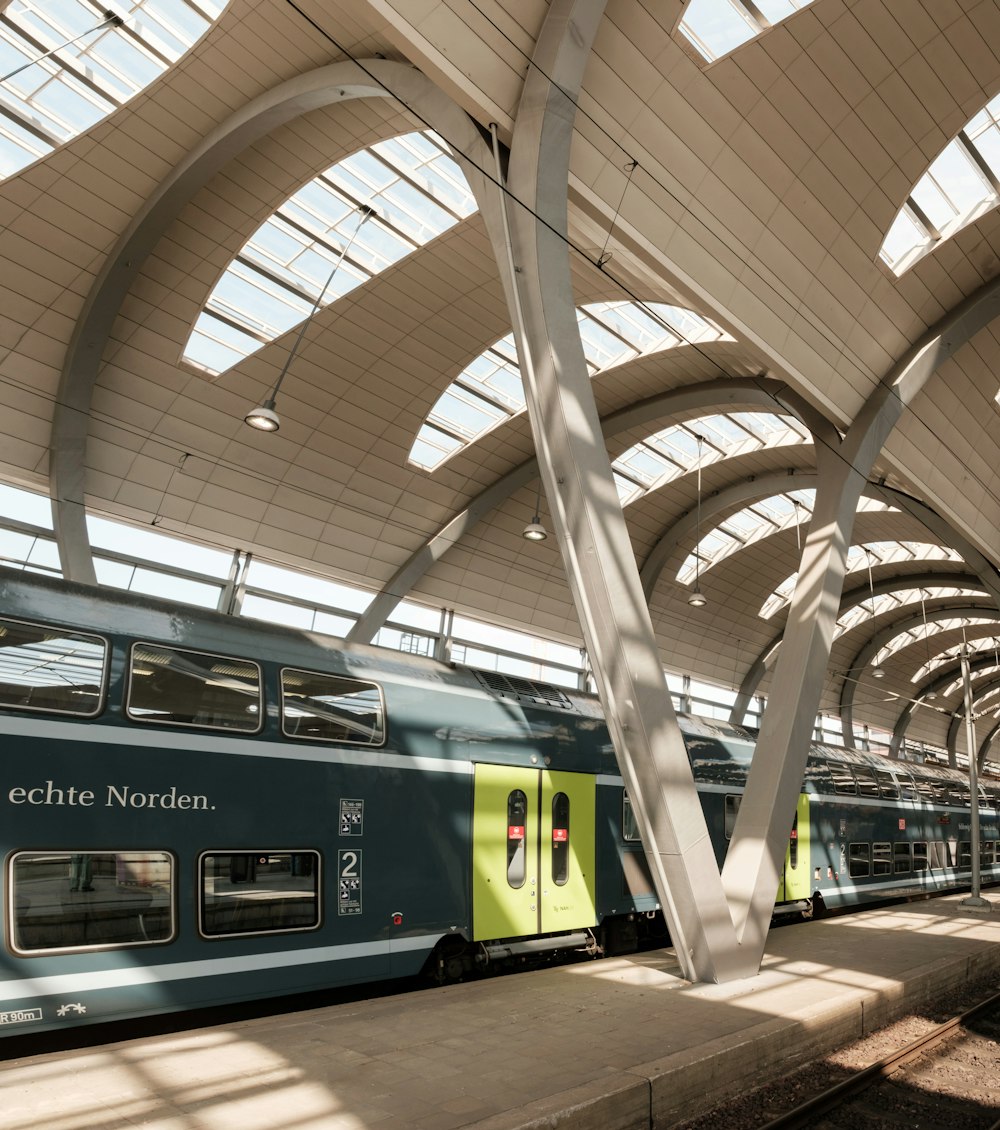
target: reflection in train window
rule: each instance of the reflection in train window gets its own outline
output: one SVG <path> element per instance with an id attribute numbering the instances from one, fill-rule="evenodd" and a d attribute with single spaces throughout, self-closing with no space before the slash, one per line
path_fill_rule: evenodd
<path id="1" fill-rule="evenodd" d="M 635 816 L 634 810 L 630 799 L 627 792 L 623 792 L 623 821 L 622 825 L 623 839 L 627 842 L 637 842 L 641 840 L 641 836 Z"/>
<path id="2" fill-rule="evenodd" d="M 907 842 L 895 842 L 893 846 L 894 848 L 894 872 L 897 874 L 909 873 L 911 869 L 911 845 Z"/>
<path id="3" fill-rule="evenodd" d="M 725 796 L 724 829 L 726 840 L 730 840 L 733 834 L 742 798 L 741 794 L 728 794 Z"/>
<path id="4" fill-rule="evenodd" d="M 827 763 L 834 782 L 835 789 L 838 794 L 855 795 L 857 791 L 854 775 L 851 765 L 832 759 Z"/>
<path id="5" fill-rule="evenodd" d="M 855 764 L 853 767 L 858 787 L 858 793 L 862 796 L 875 798 L 880 795 L 879 785 L 873 768 L 867 765 Z"/>
<path id="6" fill-rule="evenodd" d="M 200 931 L 207 936 L 239 935 L 266 932 L 284 932 L 315 929 L 319 924 L 320 856 L 315 852 L 264 851 L 212 853 L 202 855 L 200 863 L 201 911 Z"/>
<path id="7" fill-rule="evenodd" d="M 899 799 L 900 793 L 899 786 L 892 774 L 889 770 L 876 768 L 875 771 L 879 784 L 882 797 L 888 799 Z"/>
<path id="8" fill-rule="evenodd" d="M 383 704 L 380 688 L 375 684 L 350 678 L 286 668 L 282 670 L 282 729 L 287 736 L 342 743 L 382 744 L 385 733 Z"/>
<path id="9" fill-rule="evenodd" d="M 58 712 L 90 716 L 101 710 L 108 647 L 106 641 L 98 637 L 0 618 L 0 707 Z"/>
<path id="10" fill-rule="evenodd" d="M 849 848 L 849 877 L 867 877 L 870 873 L 870 847 L 868 843 L 850 843 Z"/>
<path id="11" fill-rule="evenodd" d="M 148 643 L 138 643 L 133 646 L 126 713 L 132 718 L 144 722 L 156 722 L 252 732 L 260 730 L 262 715 L 261 673 L 257 664 L 245 660 L 165 647 Z"/>
<path id="12" fill-rule="evenodd" d="M 552 880 L 558 886 L 565 885 L 568 881 L 569 864 L 570 804 L 568 795 L 562 791 L 553 795 L 552 804 L 552 833 L 551 862 Z"/>
<path id="13" fill-rule="evenodd" d="M 890 843 L 881 842 L 873 844 L 873 874 L 877 876 L 882 875 L 890 874 L 892 870 L 892 849 Z"/>
<path id="14" fill-rule="evenodd" d="M 507 808 L 507 879 L 510 888 L 519 889 L 524 885 L 526 877 L 526 842 L 527 800 L 526 794 L 521 790 L 512 790 L 508 797 Z"/>
<path id="15" fill-rule="evenodd" d="M 928 846 L 926 842 L 918 841 L 913 843 L 912 847 L 913 857 L 913 870 L 916 872 L 929 869 Z"/>
<path id="16" fill-rule="evenodd" d="M 168 852 L 128 851 L 112 852 L 19 852 L 12 857 L 9 867 L 11 936 L 13 948 L 22 953 L 58 950 L 143 945 L 170 941 L 174 932 L 173 901 L 173 858 Z"/>
<path id="17" fill-rule="evenodd" d="M 971 855 L 971 841 L 960 841 L 958 845 L 958 869 L 967 870 L 971 869 L 972 862 Z"/>

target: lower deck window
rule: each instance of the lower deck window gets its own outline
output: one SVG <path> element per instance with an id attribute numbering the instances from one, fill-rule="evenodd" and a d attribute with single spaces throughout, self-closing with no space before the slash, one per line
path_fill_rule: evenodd
<path id="1" fill-rule="evenodd" d="M 870 847 L 868 843 L 850 843 L 849 848 L 849 877 L 867 877 L 870 873 Z"/>
<path id="2" fill-rule="evenodd" d="M 907 842 L 895 842 L 893 846 L 894 862 L 894 871 L 897 875 L 911 872 L 911 845 Z"/>
<path id="3" fill-rule="evenodd" d="M 928 843 L 921 841 L 913 842 L 913 871 L 920 871 L 928 870 L 929 866 L 928 849 Z"/>
<path id="4" fill-rule="evenodd" d="M 174 861 L 168 852 L 123 851 L 119 852 L 23 852 L 13 855 L 9 868 L 11 942 L 14 950 L 24 953 L 58 950 L 131 946 L 167 942 L 174 934 L 173 907 Z"/>
<path id="5" fill-rule="evenodd" d="M 315 852 L 264 851 L 203 854 L 200 861 L 201 913 L 201 931 L 208 936 L 219 936 L 293 931 L 313 929 L 319 925 L 320 856 Z"/>
<path id="6" fill-rule="evenodd" d="M 873 874 L 877 876 L 889 874 L 892 872 L 892 846 L 888 843 L 875 843 L 873 846 Z"/>

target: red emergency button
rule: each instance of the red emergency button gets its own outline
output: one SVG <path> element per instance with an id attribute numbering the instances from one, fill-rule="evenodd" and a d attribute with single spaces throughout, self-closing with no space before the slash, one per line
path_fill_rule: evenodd
<path id="1" fill-rule="evenodd" d="M 403 921 L 403 916 L 401 912 L 394 912 L 392 915 L 392 922 L 394 926 L 400 926 Z"/>

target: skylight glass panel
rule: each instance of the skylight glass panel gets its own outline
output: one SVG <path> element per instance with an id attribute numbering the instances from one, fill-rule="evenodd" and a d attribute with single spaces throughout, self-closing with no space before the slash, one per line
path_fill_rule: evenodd
<path id="1" fill-rule="evenodd" d="M 36 0 L 11 0 L 0 22 L 0 74 L 14 73 L 0 87 L 0 175 L 9 176 L 102 120 L 152 83 L 202 37 L 226 6 L 226 0 L 123 0 L 111 9 L 82 0 L 41 3 Z M 122 18 L 119 26 L 107 21 L 109 14 Z"/>
<path id="2" fill-rule="evenodd" d="M 812 0 L 709 0 L 690 0 L 678 28 L 706 60 L 711 62 L 721 57 L 812 3 Z"/>
<path id="3" fill-rule="evenodd" d="M 613 463 L 613 467 L 635 475 L 644 484 L 644 490 L 633 497 L 662 486 L 694 468 L 699 458 L 698 435 L 709 441 L 702 445 L 701 462 L 703 467 L 741 454 L 747 450 L 809 442 L 809 435 L 805 428 L 792 418 L 765 412 L 742 411 L 702 417 L 662 430 L 623 452 Z M 652 474 L 657 467 L 660 473 Z"/>
<path id="4" fill-rule="evenodd" d="M 697 554 L 702 572 L 718 563 L 734 551 L 799 522 L 808 522 L 816 492 L 809 490 L 802 490 L 763 499 L 731 515 L 703 536 L 700 542 L 686 558 L 677 573 L 677 581 L 682 584 L 689 584 L 695 579 L 695 555 Z M 738 538 L 730 531 L 740 531 Z"/>
<path id="5" fill-rule="evenodd" d="M 578 309 L 577 314 L 585 358 L 592 375 L 638 356 L 677 346 L 691 341 L 733 340 L 718 327 L 694 313 L 670 305 L 618 302 L 587 305 Z M 472 390 L 501 406 L 506 414 L 495 422 L 511 417 L 526 408 L 513 334 L 509 334 L 472 361 L 441 396 L 427 418 L 465 442 L 472 442 L 491 428 L 472 436 L 459 419 L 450 420 L 456 389 Z M 442 452 L 421 442 L 419 435 L 409 455 L 409 462 L 428 471 L 434 470 L 447 456 Z M 629 497 L 637 496 L 633 486 Z M 686 337 L 681 328 L 694 337 Z"/>
<path id="6" fill-rule="evenodd" d="M 921 681 L 942 668 L 950 665 L 960 658 L 964 645 L 960 643 L 936 653 L 923 664 L 912 677 L 911 682 Z M 936 622 L 932 625 L 928 625 L 928 636 L 960 629 L 995 624 L 995 618 L 984 616 L 957 616 L 954 618 Z M 973 654 L 987 654 L 1000 648 L 1000 640 L 996 637 L 982 637 L 981 639 L 968 641 L 968 646 Z"/>
<path id="7" fill-rule="evenodd" d="M 208 372 L 217 375 L 305 320 L 316 303 L 326 307 L 476 211 L 475 201 L 456 162 L 436 135 L 429 131 L 393 138 L 351 155 L 314 178 L 285 201 L 252 235 L 217 283 L 193 329 L 183 359 Z M 362 224 L 361 207 L 371 207 L 375 214 Z"/>
<path id="8" fill-rule="evenodd" d="M 727 54 L 760 33 L 760 26 L 743 6 L 730 0 L 690 0 L 678 29 L 708 61 L 713 61 Z"/>
<path id="9" fill-rule="evenodd" d="M 932 223 L 939 229 L 946 228 L 955 218 L 976 205 L 985 198 L 989 189 L 967 152 L 957 141 L 952 141 L 932 164 L 925 175 L 913 189 L 912 197 Z"/>
<path id="10" fill-rule="evenodd" d="M 880 252 L 880 256 L 898 275 L 942 240 L 951 237 L 989 208 L 1000 202 L 1000 95 L 973 116 L 962 131 L 946 146 L 917 183 L 890 228 Z"/>
<path id="11" fill-rule="evenodd" d="M 879 541 L 852 545 L 848 551 L 846 575 L 867 569 L 870 561 L 873 567 L 903 561 L 938 561 L 942 560 L 962 562 L 961 556 L 951 548 L 939 544 L 908 541 Z M 796 571 L 779 584 L 763 604 L 759 614 L 761 618 L 768 619 L 787 605 L 791 599 L 798 576 Z M 936 591 L 934 595 L 942 595 Z"/>

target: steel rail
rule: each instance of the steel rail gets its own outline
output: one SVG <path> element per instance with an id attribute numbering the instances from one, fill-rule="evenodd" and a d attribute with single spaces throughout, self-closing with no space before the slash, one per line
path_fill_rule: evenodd
<path id="1" fill-rule="evenodd" d="M 811 1125 L 816 1117 L 835 1109 L 850 1097 L 863 1091 L 876 1082 L 889 1076 L 900 1067 L 918 1057 L 922 1052 L 942 1042 L 956 1030 L 982 1013 L 1000 1007 L 1000 991 L 907 1044 L 901 1049 L 882 1058 L 843 1081 L 824 1091 L 796 1107 L 761 1126 L 758 1130 L 792 1130 Z M 1000 1119 L 988 1129 L 1000 1130 Z"/>

